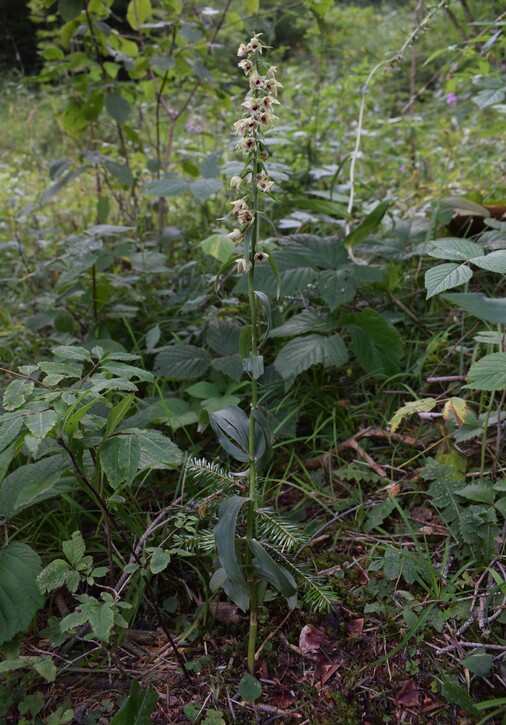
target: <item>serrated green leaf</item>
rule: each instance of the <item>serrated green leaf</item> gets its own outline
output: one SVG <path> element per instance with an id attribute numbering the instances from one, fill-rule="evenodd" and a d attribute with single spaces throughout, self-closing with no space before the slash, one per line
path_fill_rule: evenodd
<path id="1" fill-rule="evenodd" d="M 191 182 L 189 186 L 191 194 L 203 205 L 211 196 L 222 188 L 223 184 L 222 180 L 217 178 L 202 178 Z"/>
<path id="2" fill-rule="evenodd" d="M 76 566 L 82 559 L 85 553 L 86 546 L 80 531 L 75 531 L 72 535 L 72 539 L 62 542 L 62 549 L 67 559 L 71 565 Z"/>
<path id="3" fill-rule="evenodd" d="M 93 637 L 107 644 L 109 642 L 112 629 L 114 625 L 114 614 L 113 609 L 109 602 L 105 602 L 93 608 L 89 615 L 89 621 L 92 628 Z"/>
<path id="4" fill-rule="evenodd" d="M 50 409 L 40 410 L 30 414 L 25 419 L 25 424 L 32 435 L 38 438 L 45 438 L 48 433 L 53 429 L 58 421 L 58 415 L 54 410 Z"/>
<path id="5" fill-rule="evenodd" d="M 0 425 L 0 451 L 2 451 L 10 445 L 10 443 L 16 439 L 23 426 L 24 420 L 24 416 L 20 415 L 19 416 L 6 421 Z"/>
<path id="6" fill-rule="evenodd" d="M 481 257 L 483 254 L 483 248 L 479 245 L 466 239 L 454 238 L 445 238 L 430 242 L 428 246 L 427 253 L 432 257 L 459 262 L 469 261 L 476 257 Z"/>
<path id="7" fill-rule="evenodd" d="M 383 318 L 380 313 L 372 309 L 367 309 L 358 313 L 354 313 L 344 316 L 342 320 L 352 339 L 353 349 L 360 365 L 365 371 L 375 375 L 392 376 L 399 372 L 403 351 L 401 337 L 398 331 Z"/>
<path id="8" fill-rule="evenodd" d="M 503 390 L 506 386 L 506 353 L 500 352 L 488 354 L 476 362 L 472 365 L 468 373 L 467 378 L 468 383 L 464 387 L 471 389 L 492 391 Z"/>
<path id="9" fill-rule="evenodd" d="M 62 491 L 68 490 L 70 482 L 74 479 L 62 478 L 63 471 L 68 467 L 69 463 L 67 457 L 63 455 L 53 455 L 30 464 L 20 466 L 5 478 L 0 488 L 0 515 L 11 517 L 28 506 L 56 495 Z"/>
<path id="10" fill-rule="evenodd" d="M 341 368 L 348 360 L 348 353 L 341 337 L 337 334 L 330 337 L 312 334 L 302 337 L 298 337 L 291 340 L 282 348 L 275 361 L 274 366 L 277 371 L 288 384 L 298 375 L 314 365 L 322 364 L 325 368 L 332 367 Z"/>
<path id="11" fill-rule="evenodd" d="M 464 264 L 449 263 L 447 264 L 439 265 L 428 270 L 425 275 L 425 284 L 427 291 L 427 299 L 435 295 L 457 286 L 461 285 L 470 280 L 473 274 L 470 268 Z"/>
<path id="12" fill-rule="evenodd" d="M 0 645 L 8 641 L 28 627 L 37 610 L 43 605 L 44 601 L 38 589 L 36 579 L 41 569 L 40 558 L 28 545 L 14 541 L 0 551 Z"/>
<path id="13" fill-rule="evenodd" d="M 171 560 L 171 554 L 167 551 L 159 547 L 157 547 L 152 553 L 150 561 L 150 569 L 153 574 L 158 574 L 166 569 Z"/>
<path id="14" fill-rule="evenodd" d="M 271 338 L 297 335 L 301 335 L 307 332 L 331 332 L 337 327 L 337 319 L 332 315 L 310 310 L 305 310 L 300 313 L 293 316 L 281 325 L 271 330 L 270 335 Z"/>
<path id="15" fill-rule="evenodd" d="M 136 428 L 129 428 L 123 432 L 130 433 L 136 437 L 140 445 L 140 457 L 138 465 L 138 471 L 149 469 L 160 470 L 170 468 L 174 468 L 180 465 L 183 459 L 183 453 L 175 443 L 159 431 L 155 430 L 144 430 Z"/>
<path id="16" fill-rule="evenodd" d="M 506 250 L 496 250 L 484 256 L 477 257 L 470 260 L 474 265 L 486 270 L 498 273 L 506 273 Z"/>
<path id="17" fill-rule="evenodd" d="M 33 666 L 39 675 L 49 682 L 53 682 L 56 680 L 57 668 L 51 657 L 43 657 L 37 658 L 32 661 Z"/>
<path id="18" fill-rule="evenodd" d="M 181 344 L 172 346 L 161 351 L 155 359 L 154 374 L 160 377 L 165 377 L 172 380 L 190 379 L 203 376 L 210 366 L 211 358 L 209 354 L 206 350 L 190 345 Z"/>
<path id="19" fill-rule="evenodd" d="M 145 382 L 153 382 L 153 374 L 150 372 L 141 368 L 119 361 L 111 360 L 109 356 L 108 359 L 101 365 L 102 369 L 111 373 L 121 378 L 125 378 L 129 381 L 132 377 Z"/>
<path id="20" fill-rule="evenodd" d="M 23 405 L 31 394 L 34 387 L 34 382 L 20 379 L 15 379 L 5 389 L 3 395 L 3 406 L 6 410 L 11 411 L 15 410 Z"/>
<path id="21" fill-rule="evenodd" d="M 144 193 L 149 196 L 164 197 L 177 196 L 187 191 L 189 187 L 188 181 L 177 176 L 176 174 L 170 173 L 161 179 L 148 183 L 144 188 Z"/>
<path id="22" fill-rule="evenodd" d="M 476 502 L 488 504 L 492 504 L 495 496 L 494 491 L 491 485 L 481 482 L 483 483 L 478 483 L 470 484 L 456 491 L 458 496 Z"/>
<path id="23" fill-rule="evenodd" d="M 84 348 L 76 346 L 57 346 L 52 349 L 52 353 L 57 357 L 67 360 L 72 360 L 82 362 L 87 362 L 91 361 L 91 356 L 89 351 Z"/>
<path id="24" fill-rule="evenodd" d="M 63 586 L 66 580 L 69 570 L 69 563 L 62 559 L 55 559 L 42 570 L 37 577 L 37 582 L 40 592 L 44 594 L 55 590 Z"/>
<path id="25" fill-rule="evenodd" d="M 104 441 L 99 450 L 99 454 L 100 462 L 111 485 L 115 488 L 123 484 L 130 485 L 135 477 L 139 465 L 141 453 L 141 445 L 138 437 L 134 434 L 121 434 L 108 439 Z"/>
<path id="26" fill-rule="evenodd" d="M 356 284 L 350 269 L 346 269 L 328 270 L 321 272 L 318 278 L 318 287 L 322 298 L 332 312 L 340 306 L 351 302 L 355 297 L 357 290 Z"/>

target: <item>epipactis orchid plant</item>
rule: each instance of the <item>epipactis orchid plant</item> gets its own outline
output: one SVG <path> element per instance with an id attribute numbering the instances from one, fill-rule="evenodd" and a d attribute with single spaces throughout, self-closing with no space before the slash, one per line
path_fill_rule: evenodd
<path id="1" fill-rule="evenodd" d="M 282 85 L 276 79 L 277 68 L 264 62 L 262 57 L 263 45 L 260 39 L 260 34 L 254 34 L 249 43 L 240 45 L 237 54 L 242 59 L 238 64 L 248 78 L 249 90 L 242 106 L 246 111 L 234 125 L 234 130 L 240 138 L 235 147 L 243 152 L 246 158 L 244 166 L 240 173 L 232 177 L 230 184 L 231 188 L 246 191 L 244 196 L 232 202 L 233 210 L 238 224 L 228 236 L 238 245 L 244 244 L 244 257 L 238 261 L 238 271 L 247 272 L 252 270 L 256 262 L 265 262 L 270 256 L 259 247 L 259 192 L 268 193 L 274 183 L 269 176 L 264 163 L 269 156 L 264 143 L 264 130 L 270 127 L 277 118 L 273 111 L 274 105 L 280 105 L 277 98 L 278 90 Z"/>

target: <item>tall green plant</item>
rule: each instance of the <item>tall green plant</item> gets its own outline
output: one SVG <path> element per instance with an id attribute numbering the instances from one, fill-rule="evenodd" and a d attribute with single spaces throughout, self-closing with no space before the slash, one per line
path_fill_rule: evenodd
<path id="1" fill-rule="evenodd" d="M 291 523 L 264 506 L 259 476 L 270 455 L 271 434 L 266 414 L 259 406 L 259 381 L 264 371 L 263 357 L 260 351 L 271 327 L 271 304 L 268 295 L 255 288 L 255 267 L 268 262 L 279 285 L 279 272 L 272 255 L 266 251 L 262 242 L 263 223 L 271 224 L 269 219 L 262 209 L 262 195 L 269 194 L 273 184 L 266 165 L 268 157 L 263 130 L 276 119 L 273 110 L 281 84 L 276 79 L 276 69 L 264 62 L 262 55 L 264 47 L 258 34 L 254 34 L 249 43 L 240 45 L 238 55 L 241 59 L 239 66 L 248 78 L 249 90 L 242 106 L 247 110 L 235 124 L 235 131 L 240 137 L 236 147 L 246 155 L 243 167 L 231 180 L 231 187 L 245 193 L 231 204 L 238 224 L 228 236 L 241 248 L 241 252 L 226 263 L 224 269 L 234 265 L 246 276 L 248 284 L 249 320 L 241 329 L 239 344 L 243 367 L 251 382 L 250 395 L 251 406 L 248 414 L 234 404 L 210 415 L 210 423 L 225 451 L 247 469 L 231 476 L 204 462 L 192 460 L 189 470 L 208 487 L 213 486 L 228 495 L 220 504 L 217 523 L 213 531 L 218 563 L 210 585 L 213 591 L 222 588 L 237 606 L 250 613 L 248 652 L 248 669 L 254 673 L 259 608 L 264 600 L 267 585 L 271 585 L 285 597 L 290 607 L 295 607 L 298 588 L 293 574 L 301 573 L 310 593 L 309 598 L 316 607 L 329 607 L 335 599 L 319 579 L 295 567 L 287 555 L 305 539 L 304 535 Z M 240 479 L 245 477 L 248 482 L 241 492 L 247 491 L 247 496 L 236 494 Z"/>

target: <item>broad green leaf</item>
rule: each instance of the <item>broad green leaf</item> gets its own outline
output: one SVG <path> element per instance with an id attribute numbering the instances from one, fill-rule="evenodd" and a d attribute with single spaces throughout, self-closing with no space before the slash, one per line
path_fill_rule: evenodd
<path id="1" fill-rule="evenodd" d="M 495 496 L 494 490 L 492 486 L 484 482 L 478 483 L 470 484 L 456 491 L 457 495 L 474 502 L 483 503 L 490 505 L 493 503 Z"/>
<path id="2" fill-rule="evenodd" d="M 68 490 L 69 486 L 73 479 L 62 478 L 63 471 L 70 466 L 70 462 L 67 456 L 61 454 L 57 454 L 42 459 L 33 463 L 21 465 L 4 479 L 0 487 L 0 515 L 10 517 L 33 503 L 41 501 L 56 495 L 63 491 Z M 27 502 L 22 505 L 16 502 L 19 497 L 26 498 L 25 490 L 31 492 Z"/>
<path id="3" fill-rule="evenodd" d="M 153 574 L 158 574 L 166 569 L 171 560 L 171 554 L 167 551 L 157 546 L 152 553 L 150 561 L 150 569 Z"/>
<path id="4" fill-rule="evenodd" d="M 41 569 L 40 558 L 30 547 L 25 544 L 14 541 L 0 551 L 0 645 L 8 641 L 27 628 L 36 612 L 43 605 L 44 600 L 37 587 L 36 578 Z"/>
<path id="5" fill-rule="evenodd" d="M 400 363 L 404 353 L 400 333 L 382 317 L 380 313 L 373 309 L 367 309 L 361 312 L 345 315 L 342 320 L 352 339 L 353 349 L 360 365 L 365 371 L 375 375 L 390 376 L 397 374 L 400 369 Z"/>
<path id="6" fill-rule="evenodd" d="M 435 295 L 457 286 L 461 285 L 470 280 L 473 274 L 470 268 L 464 264 L 449 263 L 447 264 L 439 265 L 428 270 L 425 275 L 425 284 L 427 291 L 427 299 Z"/>
<path id="7" fill-rule="evenodd" d="M 117 428 L 127 413 L 135 399 L 135 393 L 130 393 L 121 400 L 117 405 L 113 407 L 108 416 L 106 429 L 104 434 L 104 438 L 108 438 Z"/>
<path id="8" fill-rule="evenodd" d="M 199 245 L 205 253 L 223 263 L 227 262 L 234 252 L 235 250 L 235 243 L 225 235 L 216 233 L 212 235 L 203 241 Z"/>
<path id="9" fill-rule="evenodd" d="M 16 439 L 23 426 L 24 420 L 24 416 L 20 415 L 19 416 L 6 421 L 0 424 L 0 451 L 2 451 L 10 445 L 10 443 Z"/>
<path id="10" fill-rule="evenodd" d="M 73 412 L 66 420 L 64 427 L 64 431 L 66 435 L 71 439 L 75 431 L 81 420 L 90 408 L 97 403 L 97 399 L 92 399 L 87 403 Z"/>
<path id="11" fill-rule="evenodd" d="M 240 325 L 235 321 L 231 319 L 218 320 L 211 321 L 206 334 L 206 341 L 210 348 L 220 356 L 230 356 L 239 353 L 239 342 L 241 331 Z"/>
<path id="12" fill-rule="evenodd" d="M 287 383 L 293 381 L 298 375 L 314 365 L 322 364 L 326 368 L 333 367 L 340 368 L 348 361 L 348 353 L 341 337 L 337 334 L 329 337 L 311 334 L 303 337 L 298 337 L 291 340 L 282 348 L 275 361 L 274 366 L 277 371 Z"/>
<path id="13" fill-rule="evenodd" d="M 286 322 L 270 331 L 270 338 L 283 337 L 297 335 L 301 335 L 307 332 L 332 332 L 337 326 L 337 319 L 332 315 L 310 310 L 305 310 L 300 313 L 292 316 Z"/>
<path id="14" fill-rule="evenodd" d="M 82 559 L 85 553 L 86 546 L 80 531 L 74 531 L 70 540 L 62 541 L 62 549 L 67 559 L 71 565 L 76 566 Z"/>
<path id="15" fill-rule="evenodd" d="M 490 298 L 480 293 L 451 293 L 443 296 L 443 299 L 451 303 L 485 321 L 497 324 L 506 324 L 506 299 L 502 298 Z"/>
<path id="16" fill-rule="evenodd" d="M 127 121 L 132 109 L 131 105 L 120 93 L 110 93 L 105 96 L 105 106 L 108 113 L 118 124 L 122 125 Z"/>
<path id="17" fill-rule="evenodd" d="M 241 679 L 239 683 L 239 694 L 244 701 L 250 702 L 254 702 L 262 695 L 262 687 L 259 681 L 249 673 L 246 673 Z"/>
<path id="18" fill-rule="evenodd" d="M 343 244 L 347 247 L 352 247 L 357 245 L 364 241 L 378 228 L 390 205 L 390 202 L 380 202 L 366 217 L 360 225 L 354 230 L 343 240 Z"/>
<path id="19" fill-rule="evenodd" d="M 213 530 L 219 561 L 227 576 L 232 582 L 238 585 L 242 588 L 246 589 L 247 587 L 241 567 L 238 560 L 236 549 L 236 536 L 237 518 L 241 508 L 247 502 L 246 498 L 235 495 L 221 502 L 218 513 L 218 521 Z"/>
<path id="20" fill-rule="evenodd" d="M 506 85 L 502 88 L 492 89 L 484 89 L 477 93 L 472 99 L 475 104 L 481 109 L 485 108 L 489 106 L 502 103 L 506 95 Z"/>
<path id="21" fill-rule="evenodd" d="M 476 257 L 483 256 L 483 248 L 477 244 L 465 239 L 455 238 L 445 238 L 430 242 L 428 247 L 427 252 L 431 257 L 459 262 L 469 261 Z"/>
<path id="22" fill-rule="evenodd" d="M 318 278 L 318 286 L 321 296 L 332 312 L 341 305 L 349 303 L 354 299 L 357 291 L 356 284 L 351 269 L 347 268 L 334 270 L 327 270 L 321 273 Z"/>
<path id="23" fill-rule="evenodd" d="M 433 398 L 427 398 L 425 399 L 412 401 L 406 404 L 396 411 L 394 415 L 390 420 L 388 425 L 391 431 L 395 432 L 404 418 L 415 413 L 426 412 L 430 412 L 437 404 L 437 400 Z"/>
<path id="24" fill-rule="evenodd" d="M 503 274 L 506 273 L 506 250 L 496 250 L 484 256 L 477 257 L 470 260 L 472 263 L 481 268 L 489 271 Z"/>
<path id="25" fill-rule="evenodd" d="M 71 21 L 78 17 L 81 13 L 83 9 L 83 5 L 82 0 L 59 0 L 58 9 L 59 12 L 65 22 Z"/>
<path id="26" fill-rule="evenodd" d="M 441 695 L 451 704 L 456 704 L 469 715 L 473 716 L 477 721 L 479 718 L 479 711 L 476 707 L 468 692 L 458 684 L 456 678 L 446 677 L 448 678 L 437 678 L 440 686 Z"/>
<path id="27" fill-rule="evenodd" d="M 52 430 L 58 421 L 58 415 L 54 410 L 50 409 L 40 410 L 30 414 L 25 419 L 25 425 L 32 434 L 34 436 L 40 438 L 45 438 L 48 433 Z"/>
<path id="28" fill-rule="evenodd" d="M 141 445 L 138 437 L 134 434 L 120 434 L 106 440 L 101 445 L 99 451 L 100 462 L 111 485 L 115 488 L 123 484 L 130 485 L 135 477 L 140 462 L 141 450 Z"/>
<path id="29" fill-rule="evenodd" d="M 42 570 L 37 577 L 37 582 L 40 592 L 44 594 L 58 589 L 64 585 L 69 571 L 69 563 L 62 559 L 55 559 Z"/>
<path id="30" fill-rule="evenodd" d="M 34 382 L 20 379 L 15 379 L 5 388 L 3 395 L 3 407 L 9 411 L 15 410 L 23 405 L 31 394 L 34 387 Z"/>
<path id="31" fill-rule="evenodd" d="M 139 442 L 140 446 L 140 457 L 138 465 L 138 470 L 155 469 L 160 470 L 170 468 L 174 468 L 180 465 L 183 459 L 183 454 L 177 445 L 159 431 L 155 430 L 143 430 L 135 428 L 129 428 L 124 432 L 133 434 Z"/>
<path id="32" fill-rule="evenodd" d="M 114 625 L 114 613 L 112 607 L 107 601 L 92 609 L 89 615 L 89 621 L 92 628 L 93 637 L 107 644 L 109 642 L 112 629 Z"/>
<path id="33" fill-rule="evenodd" d="M 469 389 L 492 391 L 504 390 L 506 386 L 506 353 L 500 352 L 488 354 L 476 362 L 472 365 L 468 373 L 467 378 L 468 383 L 465 387 Z"/>
<path id="34" fill-rule="evenodd" d="M 176 196 L 186 192 L 189 188 L 189 182 L 177 176 L 176 174 L 170 173 L 161 179 L 150 182 L 144 188 L 144 193 L 149 196 L 164 197 Z"/>
<path id="35" fill-rule="evenodd" d="M 292 574 L 275 561 L 262 545 L 253 538 L 248 544 L 254 556 L 253 567 L 259 576 L 277 589 L 287 600 L 289 607 L 292 608 L 296 605 L 297 599 L 297 586 Z"/>
<path id="36" fill-rule="evenodd" d="M 151 0 L 130 0 L 127 9 L 127 20 L 130 26 L 134 30 L 139 30 L 148 18 L 151 16 L 152 12 Z"/>
<path id="37" fill-rule="evenodd" d="M 219 442 L 226 451 L 237 460 L 241 462 L 247 462 L 250 460 L 249 449 L 249 437 L 250 425 L 249 418 L 243 410 L 236 406 L 228 406 L 228 407 L 210 414 L 210 422 Z"/>
<path id="38" fill-rule="evenodd" d="M 460 664 L 474 674 L 484 677 L 488 676 L 493 666 L 494 659 L 492 655 L 486 654 L 485 650 L 481 650 L 461 659 Z"/>
<path id="39" fill-rule="evenodd" d="M 180 344 L 172 346 L 161 351 L 157 356 L 155 360 L 154 374 L 159 377 L 164 377 L 174 380 L 190 379 L 204 375 L 208 369 L 211 361 L 209 353 L 205 350 L 191 345 Z"/>
<path id="40" fill-rule="evenodd" d="M 51 657 L 48 656 L 46 657 L 43 656 L 39 658 L 34 658 L 32 662 L 34 668 L 40 676 L 44 678 L 47 682 L 53 682 L 56 680 L 57 668 Z M 67 721 L 63 720 L 63 722 L 69 722 Z"/>
<path id="41" fill-rule="evenodd" d="M 134 178 L 128 165 L 119 163 L 111 160 L 107 160 L 103 162 L 107 169 L 114 178 L 123 186 L 130 188 L 134 185 Z"/>
<path id="42" fill-rule="evenodd" d="M 190 191 L 194 198 L 202 204 L 206 202 L 211 196 L 222 188 L 223 184 L 222 179 L 212 178 L 201 178 L 203 179 L 198 179 L 190 183 Z"/>
<path id="43" fill-rule="evenodd" d="M 151 688 L 142 689 L 134 678 L 131 685 L 130 696 L 117 713 L 110 721 L 110 725 L 151 725 L 153 721 L 151 717 L 158 701 L 158 693 Z"/>
<path id="44" fill-rule="evenodd" d="M 89 351 L 84 348 L 76 346 L 57 346 L 52 349 L 52 353 L 57 357 L 67 360 L 72 360 L 82 362 L 87 362 L 91 361 L 91 356 Z"/>
<path id="45" fill-rule="evenodd" d="M 260 6 L 260 0 L 246 0 L 246 12 L 248 15 L 252 15 L 259 12 Z M 245 699 L 249 699 L 247 698 L 242 698 Z"/>
<path id="46" fill-rule="evenodd" d="M 141 368 L 119 361 L 114 361 L 109 358 L 102 364 L 102 369 L 112 373 L 118 377 L 128 379 L 135 378 L 142 381 L 148 382 L 152 382 L 153 378 L 153 374 L 150 372 Z"/>

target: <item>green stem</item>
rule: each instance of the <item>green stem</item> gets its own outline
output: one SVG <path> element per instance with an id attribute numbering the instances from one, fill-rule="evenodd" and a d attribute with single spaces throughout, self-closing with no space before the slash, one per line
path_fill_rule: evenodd
<path id="1" fill-rule="evenodd" d="M 251 408 L 249 422 L 249 454 L 250 458 L 249 471 L 249 499 L 247 507 L 246 559 L 246 568 L 250 602 L 250 613 L 248 647 L 248 668 L 251 674 L 254 675 L 256 646 L 258 622 L 258 608 L 257 585 L 252 567 L 252 554 L 248 543 L 254 538 L 255 509 L 256 505 L 257 488 L 256 484 L 257 476 L 255 457 L 255 419 L 252 413 L 258 402 L 258 382 L 252 373 L 251 386 Z M 251 329 L 251 358 L 254 362 L 258 352 L 259 330 L 258 309 L 254 286 L 255 257 L 259 236 L 258 201 L 258 189 L 256 183 L 256 178 L 258 171 L 258 148 L 255 153 L 252 168 L 252 210 L 254 214 L 253 230 L 249 253 L 250 268 L 248 274 L 248 292 L 250 309 Z M 253 365 L 253 373 L 255 369 Z"/>

